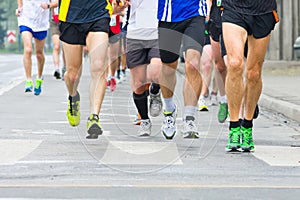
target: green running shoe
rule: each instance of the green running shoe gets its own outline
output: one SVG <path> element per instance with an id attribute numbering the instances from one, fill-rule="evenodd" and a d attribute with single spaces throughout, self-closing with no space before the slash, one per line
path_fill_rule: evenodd
<path id="1" fill-rule="evenodd" d="M 33 88 L 33 81 L 31 80 L 26 80 L 25 87 L 25 92 L 32 92 Z"/>
<path id="2" fill-rule="evenodd" d="M 34 91 L 34 95 L 39 95 L 41 92 L 41 87 L 43 80 L 44 79 L 36 79 Z"/>
<path id="3" fill-rule="evenodd" d="M 254 144 L 252 134 L 252 128 L 247 128 L 241 127 L 242 144 L 241 147 L 244 152 L 253 152 L 254 150 Z"/>
<path id="4" fill-rule="evenodd" d="M 241 145 L 240 142 L 241 134 L 240 130 L 242 129 L 239 127 L 235 128 L 231 128 L 229 133 L 228 136 L 228 142 L 225 148 L 226 151 L 235 151 L 239 149 Z"/>
<path id="5" fill-rule="evenodd" d="M 220 123 L 224 123 L 227 118 L 228 114 L 228 104 L 226 103 L 219 103 L 218 119 L 218 120 Z"/>
<path id="6" fill-rule="evenodd" d="M 87 127 L 86 125 L 88 136 L 85 137 L 88 139 L 97 139 L 99 135 L 101 135 L 103 132 L 102 126 L 100 124 L 99 116 L 95 114 L 91 114 L 88 119 L 87 122 Z"/>
<path id="7" fill-rule="evenodd" d="M 72 99 L 69 95 L 68 103 L 68 107 L 66 115 L 70 125 L 72 126 L 76 126 L 79 125 L 80 121 L 80 96 L 78 92 L 77 92 L 76 96 L 72 97 Z"/>

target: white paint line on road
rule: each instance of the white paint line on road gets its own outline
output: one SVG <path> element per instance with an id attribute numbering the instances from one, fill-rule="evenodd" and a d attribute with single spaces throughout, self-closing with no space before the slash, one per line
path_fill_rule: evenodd
<path id="1" fill-rule="evenodd" d="M 63 135 L 64 133 L 57 130 L 47 129 L 38 130 L 26 129 L 12 129 L 11 131 L 15 133 L 22 134 L 42 134 L 57 135 Z"/>
<path id="2" fill-rule="evenodd" d="M 254 156 L 272 166 L 295 166 L 300 167 L 300 147 L 277 146 L 264 146 L 256 145 L 255 148 L 255 153 L 253 153 Z"/>
<path id="3" fill-rule="evenodd" d="M 58 164 L 73 163 L 71 164 L 76 163 L 74 164 L 79 163 L 97 163 L 97 161 L 93 160 L 20 160 L 22 161 L 18 161 L 15 163 L 22 164 Z"/>
<path id="4" fill-rule="evenodd" d="M 227 189 L 237 188 L 238 189 L 247 189 L 251 188 L 256 189 L 300 189 L 300 185 L 270 185 L 240 185 L 224 184 L 226 185 L 219 184 L 221 185 L 212 185 L 206 184 L 208 185 L 200 184 L 51 184 L 53 183 L 45 184 L 30 184 L 26 183 L 28 184 L 0 184 L 0 188 L 61 188 L 115 188 L 164 188 L 187 189 L 205 189 L 207 188 L 218 189 L 222 188 Z"/>
<path id="5" fill-rule="evenodd" d="M 16 161 L 20 160 L 26 156 L 34 150 L 41 144 L 42 140 L 25 140 L 17 139 L 19 140 L 7 139 L 1 139 L 0 142 L 0 165 L 11 165 L 16 163 Z"/>
<path id="6" fill-rule="evenodd" d="M 115 165 L 181 165 L 183 164 L 180 158 L 176 144 L 177 143 L 171 142 L 166 143 L 164 142 L 142 142 L 120 141 L 110 141 L 109 145 L 105 153 L 100 161 L 100 163 Z"/>
<path id="7" fill-rule="evenodd" d="M 13 81 L 9 84 L 3 87 L 0 87 L 0 96 L 4 94 L 4 93 L 9 91 L 24 81 L 23 78 L 24 77 L 16 77 L 14 81 Z"/>

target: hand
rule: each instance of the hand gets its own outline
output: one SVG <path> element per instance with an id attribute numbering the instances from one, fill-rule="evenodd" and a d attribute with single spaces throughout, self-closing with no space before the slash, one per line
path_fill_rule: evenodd
<path id="1" fill-rule="evenodd" d="M 22 11 L 22 7 L 18 8 L 17 8 L 15 12 L 16 16 L 19 17 Z"/>
<path id="2" fill-rule="evenodd" d="M 117 14 L 121 13 L 124 9 L 130 5 L 130 0 L 117 0 L 113 1 L 113 14 Z"/>
<path id="3" fill-rule="evenodd" d="M 48 5 L 50 5 L 46 3 L 42 3 L 41 6 L 43 9 L 48 9 L 49 8 Z"/>

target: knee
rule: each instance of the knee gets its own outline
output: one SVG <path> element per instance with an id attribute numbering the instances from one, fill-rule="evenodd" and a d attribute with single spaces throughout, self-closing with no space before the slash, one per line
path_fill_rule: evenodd
<path id="1" fill-rule="evenodd" d="M 215 68 L 218 72 L 222 74 L 223 73 L 227 71 L 227 68 L 225 64 L 223 63 L 225 62 L 219 62 L 217 63 L 216 61 Z"/>
<path id="2" fill-rule="evenodd" d="M 229 72 L 236 74 L 242 74 L 243 70 L 243 58 L 229 58 L 228 56 L 228 68 Z"/>
<path id="3" fill-rule="evenodd" d="M 104 61 L 96 60 L 92 60 L 90 64 L 90 69 L 92 76 L 105 76 L 105 75 L 107 71 L 107 67 L 105 67 L 105 63 Z"/>
<path id="4" fill-rule="evenodd" d="M 192 74 L 196 75 L 194 74 L 200 73 L 200 60 L 196 59 L 193 59 L 186 61 L 185 66 L 186 64 L 186 73 L 188 74 Z"/>
<path id="5" fill-rule="evenodd" d="M 40 60 L 44 59 L 44 55 L 43 51 L 37 51 L 36 53 L 36 57 L 39 61 Z"/>
<path id="6" fill-rule="evenodd" d="M 24 54 L 28 55 L 32 55 L 32 48 L 30 47 L 25 47 L 24 50 Z"/>
<path id="7" fill-rule="evenodd" d="M 246 73 L 246 79 L 247 81 L 258 82 L 261 78 L 261 72 L 259 70 L 251 69 L 252 70 L 247 70 Z"/>
<path id="8" fill-rule="evenodd" d="M 67 77 L 71 82 L 75 82 L 79 77 L 79 71 L 75 70 L 72 69 L 72 67 L 68 67 L 67 71 L 64 76 L 65 76 L 65 78 Z"/>
<path id="9" fill-rule="evenodd" d="M 57 52 L 61 51 L 60 50 L 60 45 L 58 44 L 59 45 L 55 44 L 53 47 L 53 50 Z"/>

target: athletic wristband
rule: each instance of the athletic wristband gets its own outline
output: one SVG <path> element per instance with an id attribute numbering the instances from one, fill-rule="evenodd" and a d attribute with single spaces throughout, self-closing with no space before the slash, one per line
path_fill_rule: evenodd
<path id="1" fill-rule="evenodd" d="M 50 9 L 50 4 L 47 4 L 47 8 Z"/>

